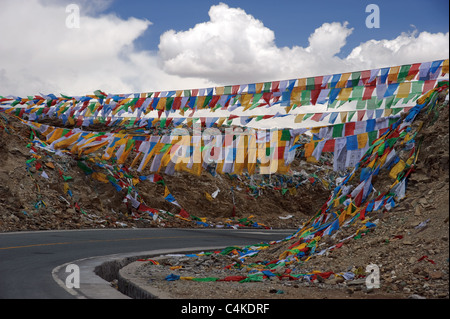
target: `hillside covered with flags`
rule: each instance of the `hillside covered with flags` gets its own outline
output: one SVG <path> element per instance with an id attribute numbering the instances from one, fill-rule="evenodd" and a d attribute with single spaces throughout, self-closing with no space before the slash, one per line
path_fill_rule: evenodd
<path id="1" fill-rule="evenodd" d="M 51 229 L 141 227 L 288 228 L 293 228 L 293 234 L 284 240 L 245 247 L 234 247 L 215 253 L 232 261 L 225 266 L 235 277 L 195 276 L 183 273 L 183 267 L 176 268 L 178 274 L 170 273 L 164 281 L 197 281 L 192 279 L 206 277 L 212 281 L 271 282 L 273 277 L 282 281 L 318 283 L 333 279 L 336 285 L 349 284 L 368 275 L 360 267 L 375 262 L 390 267 L 383 270 L 383 292 L 448 297 L 448 202 L 443 202 L 443 195 L 448 194 L 448 83 L 449 63 L 448 59 L 353 72 L 287 80 L 172 91 L 118 94 L 97 91 L 83 96 L 45 94 L 25 96 L 0 96 L 0 231 Z M 394 255 L 405 257 L 401 264 L 413 275 L 398 282 Z M 423 283 L 431 278 L 438 281 L 431 294 Z M 414 268 L 420 261 L 433 269 Z M 350 256 L 354 262 L 350 266 L 342 260 Z M 431 228 L 439 238 L 433 239 Z"/>

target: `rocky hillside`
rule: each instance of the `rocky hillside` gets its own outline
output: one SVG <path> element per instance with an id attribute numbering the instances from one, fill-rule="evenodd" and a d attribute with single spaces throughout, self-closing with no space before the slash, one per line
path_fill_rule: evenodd
<path id="1" fill-rule="evenodd" d="M 295 228 L 327 198 L 337 176 L 332 170 L 332 164 L 324 158 L 320 164 L 311 164 L 297 158 L 293 163 L 291 176 L 274 175 L 270 176 L 221 175 L 204 172 L 199 176 L 179 171 L 170 176 L 161 173 L 152 181 L 143 179 L 136 171 L 130 170 L 124 165 L 116 165 L 112 162 L 105 162 L 102 167 L 95 166 L 96 174 L 91 174 L 94 166 L 92 158 L 80 158 L 70 153 L 50 152 L 34 137 L 38 134 L 12 115 L 0 114 L 0 206 L 0 231 L 120 227 L 246 227 L 269 228 Z M 157 219 L 146 211 L 133 207 L 133 199 L 138 199 L 158 215 Z M 170 192 L 171 200 L 166 199 L 166 192 Z"/>

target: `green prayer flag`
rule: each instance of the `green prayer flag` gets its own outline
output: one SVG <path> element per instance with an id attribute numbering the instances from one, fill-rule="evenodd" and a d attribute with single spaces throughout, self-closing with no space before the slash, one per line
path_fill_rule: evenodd
<path id="1" fill-rule="evenodd" d="M 394 115 L 402 111 L 404 109 L 402 108 L 392 108 L 392 114 L 394 114 Z"/>
<path id="2" fill-rule="evenodd" d="M 89 175 L 87 174 L 92 174 L 93 172 L 93 170 L 86 165 L 86 164 L 81 161 L 77 161 L 77 163 L 78 167 L 82 169 L 85 173 L 85 174 Z"/>
<path id="3" fill-rule="evenodd" d="M 283 131 L 282 129 L 281 141 L 289 141 L 291 138 L 290 130 L 286 129 L 284 129 Z"/>
<path id="4" fill-rule="evenodd" d="M 411 67 L 411 65 L 402 65 L 398 74 L 397 81 L 399 83 L 403 82 L 408 74 Z"/>
<path id="5" fill-rule="evenodd" d="M 393 96 L 391 96 L 387 98 L 385 103 L 385 108 L 390 109 L 393 103 L 395 97 Z"/>
<path id="6" fill-rule="evenodd" d="M 348 114 L 347 122 L 350 122 L 352 118 L 356 113 L 356 111 L 349 111 Z"/>
<path id="7" fill-rule="evenodd" d="M 232 86 L 225 86 L 224 89 L 224 94 L 226 95 L 230 95 L 232 92 Z"/>
<path id="8" fill-rule="evenodd" d="M 356 71 L 358 72 L 353 72 L 351 75 L 352 88 L 353 87 L 357 87 L 360 79 L 361 73 L 360 71 Z"/>
<path id="9" fill-rule="evenodd" d="M 259 274 L 255 275 L 250 275 L 246 278 L 240 281 L 239 282 L 239 283 L 252 282 L 258 282 L 263 281 L 263 274 Z"/>
<path id="10" fill-rule="evenodd" d="M 377 97 L 372 97 L 371 99 L 367 100 L 367 109 L 370 110 L 376 109 L 380 106 L 377 103 Z"/>
<path id="11" fill-rule="evenodd" d="M 336 98 L 333 102 L 328 104 L 328 108 L 333 108 L 334 109 L 335 108 L 338 101 Z"/>
<path id="12" fill-rule="evenodd" d="M 201 282 L 209 282 L 216 281 L 220 278 L 210 277 L 206 277 L 202 278 L 192 278 L 192 281 Z"/>
<path id="13" fill-rule="evenodd" d="M 134 147 L 135 141 L 132 139 L 128 139 L 126 144 L 125 151 L 128 151 L 133 145 Z"/>
<path id="14" fill-rule="evenodd" d="M 350 100 L 355 100 L 353 99 L 361 100 L 363 96 L 363 92 L 364 88 L 363 86 L 354 86 L 352 90 L 352 96 Z"/>
<path id="15" fill-rule="evenodd" d="M 370 131 L 372 132 L 368 132 L 369 141 L 369 145 L 370 145 L 376 140 L 378 135 L 378 131 Z"/>
<path id="16" fill-rule="evenodd" d="M 416 81 L 412 82 L 411 93 L 422 94 L 423 89 L 424 81 L 420 80 L 418 81 Z"/>
<path id="17" fill-rule="evenodd" d="M 166 103 L 165 107 L 167 111 L 171 110 L 174 99 L 174 97 L 167 97 L 166 99 Z"/>
<path id="18" fill-rule="evenodd" d="M 333 138 L 342 137 L 344 125 L 346 123 L 342 123 L 340 124 L 336 124 L 333 126 L 333 130 L 332 135 Z"/>
<path id="19" fill-rule="evenodd" d="M 306 84 L 306 90 L 314 90 L 315 88 L 315 78 L 313 77 L 311 77 L 306 79 L 307 83 Z"/>
<path id="20" fill-rule="evenodd" d="M 361 99 L 357 101 L 356 109 L 364 109 L 366 108 L 367 100 L 363 100 Z"/>
<path id="21" fill-rule="evenodd" d="M 308 105 L 310 104 L 311 96 L 311 91 L 307 90 L 303 90 L 305 91 L 302 91 L 301 96 L 301 104 L 304 105 Z"/>
<path id="22" fill-rule="evenodd" d="M 160 151 L 160 153 L 164 153 L 168 151 L 167 150 L 173 145 L 171 144 L 165 144 Z"/>

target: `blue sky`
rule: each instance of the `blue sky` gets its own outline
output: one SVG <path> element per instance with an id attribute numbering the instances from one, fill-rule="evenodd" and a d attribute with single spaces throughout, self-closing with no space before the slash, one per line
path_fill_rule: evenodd
<path id="1" fill-rule="evenodd" d="M 153 23 L 136 42 L 139 47 L 150 50 L 156 50 L 159 43 L 159 38 L 161 34 L 170 29 L 177 31 L 187 30 L 202 22 L 209 21 L 208 12 L 211 5 L 225 3 L 231 7 L 240 7 L 257 19 L 262 21 L 264 25 L 275 32 L 275 43 L 280 47 L 297 45 L 305 47 L 308 43 L 308 36 L 325 22 L 349 22 L 349 27 L 354 28 L 352 35 L 347 40 L 347 44 L 339 55 L 347 55 L 352 48 L 363 42 L 370 40 L 392 39 L 398 36 L 401 32 L 423 31 L 434 32 L 449 32 L 449 2 L 445 0 L 388 0 L 372 0 L 368 1 L 346 0 L 335 1 L 261 0 L 226 0 L 222 1 L 200 0 L 189 1 L 181 0 L 150 1 L 136 0 L 114 0 L 104 13 L 113 13 L 124 19 L 131 17 L 147 19 Z M 369 29 L 365 25 L 366 17 L 370 14 L 365 12 L 367 4 L 377 4 L 380 9 L 380 28 Z"/>

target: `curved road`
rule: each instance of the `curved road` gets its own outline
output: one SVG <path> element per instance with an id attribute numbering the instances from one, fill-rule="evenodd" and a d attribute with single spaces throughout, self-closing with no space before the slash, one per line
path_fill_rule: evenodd
<path id="1" fill-rule="evenodd" d="M 292 234 L 294 230 L 190 229 L 167 229 L 152 228 L 148 229 L 107 229 L 23 232 L 5 233 L 0 233 L 0 299 L 63 299 L 80 297 L 64 287 L 64 280 L 61 274 L 63 265 L 83 260 L 92 262 L 84 262 L 85 267 L 80 266 L 80 280 L 82 286 L 86 282 L 92 283 L 96 281 L 93 275 L 94 259 L 99 264 L 108 258 L 144 255 L 143 252 L 172 253 L 193 250 L 205 250 L 236 245 L 246 245 L 282 239 Z M 104 291 L 103 295 L 94 293 L 83 296 L 90 298 L 115 298 L 115 295 L 106 296 Z M 92 277 L 83 279 L 84 274 Z"/>

